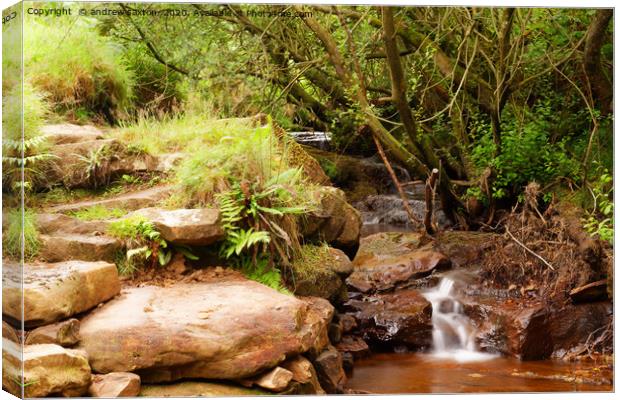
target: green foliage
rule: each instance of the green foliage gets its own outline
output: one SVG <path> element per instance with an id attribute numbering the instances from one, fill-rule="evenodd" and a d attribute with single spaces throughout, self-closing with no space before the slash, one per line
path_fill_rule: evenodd
<path id="1" fill-rule="evenodd" d="M 76 218 L 85 221 L 99 220 L 103 220 L 115 218 L 119 218 L 127 214 L 127 211 L 119 208 L 108 208 L 101 205 L 97 205 L 72 212 L 70 214 Z"/>
<path id="2" fill-rule="evenodd" d="M 302 214 L 308 211 L 308 206 L 302 203 L 294 191 L 295 186 L 301 182 L 301 169 L 289 169 L 275 176 L 265 183 L 244 181 L 240 182 L 234 181 L 230 190 L 217 195 L 222 217 L 222 226 L 226 233 L 226 239 L 222 246 L 221 253 L 224 257 L 241 256 L 243 252 L 251 253 L 253 261 L 258 257 L 261 245 L 263 254 L 269 248 L 272 257 L 277 255 L 281 261 L 287 263 L 291 258 L 294 252 L 299 249 L 299 234 L 295 220 L 292 216 Z"/>
<path id="3" fill-rule="evenodd" d="M 568 152 L 567 140 L 562 140 L 553 144 L 550 140 L 554 119 L 548 104 L 539 104 L 530 112 L 525 110 L 525 120 L 521 120 L 509 110 L 505 110 L 504 121 L 502 128 L 502 150 L 498 156 L 494 156 L 495 148 L 491 134 L 491 129 L 488 123 L 480 119 L 473 121 L 474 133 L 478 135 L 478 140 L 473 146 L 471 154 L 472 159 L 477 167 L 482 170 L 488 166 L 494 167 L 496 174 L 493 184 L 492 191 L 493 197 L 500 199 L 518 195 L 529 182 L 535 181 L 544 185 L 558 179 L 577 180 L 580 167 L 579 161 Z M 475 196 L 481 193 L 469 193 Z"/>
<path id="4" fill-rule="evenodd" d="M 249 279 L 253 280 L 278 291 L 284 294 L 293 295 L 286 287 L 283 282 L 280 270 L 270 265 L 269 260 L 265 258 L 258 258 L 255 264 L 248 260 L 241 266 L 241 272 Z"/>
<path id="5" fill-rule="evenodd" d="M 109 121 L 123 116 L 125 110 L 129 107 L 132 95 L 133 77 L 126 67 L 120 49 L 109 40 L 99 35 L 94 27 L 92 19 L 82 17 L 62 19 L 68 23 L 58 23 L 57 18 L 47 18 L 33 17 L 27 19 L 24 29 L 24 69 L 26 77 L 38 89 L 46 93 L 47 100 L 51 102 L 56 110 L 61 112 L 75 110 L 77 119 L 83 118 L 90 113 L 104 115 Z"/>
<path id="6" fill-rule="evenodd" d="M 3 186 L 8 190 L 16 191 L 22 188 L 27 191 L 45 185 L 44 172 L 55 157 L 48 152 L 49 147 L 46 137 L 40 133 L 48 108 L 40 93 L 35 90 L 30 84 L 24 84 L 23 89 L 19 86 L 15 86 L 4 96 L 2 108 L 3 136 Z M 22 112 L 22 99 L 23 101 L 23 115 Z"/>
<path id="7" fill-rule="evenodd" d="M 593 200 L 593 205 L 591 210 L 587 214 L 583 221 L 584 227 L 591 235 L 600 237 L 603 240 L 609 242 L 613 247 L 614 229 L 614 214 L 613 191 L 613 177 L 606 168 L 602 168 L 602 170 L 597 181 L 593 185 L 591 192 Z"/>
<path id="8" fill-rule="evenodd" d="M 23 245 L 23 252 L 25 261 L 31 259 L 38 253 L 40 246 L 39 235 L 36 224 L 36 214 L 31 210 L 24 210 L 22 215 L 22 209 L 19 208 L 6 211 L 8 217 L 7 222 L 4 228 L 2 241 L 4 254 L 16 259 L 20 259 Z"/>
<path id="9" fill-rule="evenodd" d="M 155 228 L 153 223 L 149 221 L 144 217 L 138 215 L 111 222 L 108 228 L 108 233 L 113 236 L 124 240 L 127 249 L 126 256 L 127 263 L 124 268 L 130 269 L 140 261 L 145 262 L 149 261 L 154 268 L 157 264 L 164 266 L 171 260 L 172 252 L 168 247 L 168 243 L 162 238 L 160 233 Z"/>
<path id="10" fill-rule="evenodd" d="M 107 186 L 110 182 L 111 176 L 109 172 L 109 165 L 113 156 L 113 152 L 110 147 L 103 145 L 98 148 L 89 152 L 87 156 L 78 155 L 78 159 L 82 164 L 84 179 L 89 182 L 94 189 L 96 189 L 101 186 Z"/>

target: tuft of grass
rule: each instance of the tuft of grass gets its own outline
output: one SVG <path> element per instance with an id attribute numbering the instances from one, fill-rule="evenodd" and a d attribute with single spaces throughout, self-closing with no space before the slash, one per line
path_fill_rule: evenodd
<path id="1" fill-rule="evenodd" d="M 40 248 L 39 233 L 36 224 L 36 214 L 31 210 L 24 210 L 22 219 L 22 208 L 12 209 L 7 212 L 8 217 L 7 224 L 3 233 L 3 253 L 8 256 L 16 259 L 20 259 L 23 245 L 24 259 L 29 260 L 35 257 Z"/>
<path id="2" fill-rule="evenodd" d="M 332 273 L 329 266 L 337 262 L 336 261 L 330 252 L 328 244 L 316 245 L 305 244 L 307 245 L 302 246 L 298 256 L 292 263 L 291 271 L 293 272 L 295 280 L 300 280 L 309 281 L 315 283 L 319 283 L 320 279 Z"/>
<path id="3" fill-rule="evenodd" d="M 101 205 L 97 205 L 84 209 L 75 211 L 70 213 L 74 217 L 84 221 L 103 220 L 115 218 L 119 218 L 127 214 L 126 210 L 118 208 L 108 208 Z"/>
<path id="4" fill-rule="evenodd" d="M 68 19 L 66 24 L 59 24 L 54 20 L 43 18 L 31 18 L 24 27 L 24 70 L 27 78 L 36 87 L 47 94 L 47 98 L 58 111 L 75 111 L 75 119 L 82 119 L 93 114 L 102 114 L 110 121 L 121 116 L 130 105 L 134 78 L 123 60 L 121 49 L 107 38 L 100 36 L 90 20 L 85 18 Z"/>

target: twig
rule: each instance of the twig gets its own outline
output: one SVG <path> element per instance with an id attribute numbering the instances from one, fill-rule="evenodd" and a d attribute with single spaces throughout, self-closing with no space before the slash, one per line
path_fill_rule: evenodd
<path id="1" fill-rule="evenodd" d="M 425 189 L 425 194 L 426 212 L 424 221 L 424 225 L 426 230 L 428 234 L 433 234 L 435 230 L 432 224 L 432 219 L 434 204 L 434 199 L 435 187 L 437 179 L 439 175 L 439 169 L 434 168 L 426 182 Z"/>
<path id="2" fill-rule="evenodd" d="M 373 131 L 372 136 L 380 156 L 384 163 L 399 193 L 405 210 L 412 224 L 421 224 L 421 222 L 415 215 L 411 209 L 409 205 L 409 201 L 394 171 L 385 154 L 382 146 L 380 142 L 376 136 Z"/>
<path id="3" fill-rule="evenodd" d="M 540 260 L 551 269 L 554 270 L 556 269 L 547 261 L 541 256 L 536 253 L 530 249 L 516 238 L 509 230 L 506 226 L 506 233 L 518 244 L 531 254 L 538 258 Z"/>

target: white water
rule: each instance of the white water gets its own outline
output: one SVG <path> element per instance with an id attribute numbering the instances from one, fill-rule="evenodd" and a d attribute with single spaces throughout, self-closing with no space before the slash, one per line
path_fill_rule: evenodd
<path id="1" fill-rule="evenodd" d="M 468 318 L 463 312 L 463 306 L 454 295 L 454 280 L 449 277 L 443 277 L 438 286 L 423 294 L 432 304 L 433 341 L 432 356 L 452 359 L 459 362 L 468 362 L 483 361 L 495 357 L 495 355 L 478 351 L 476 340 L 476 332 Z"/>

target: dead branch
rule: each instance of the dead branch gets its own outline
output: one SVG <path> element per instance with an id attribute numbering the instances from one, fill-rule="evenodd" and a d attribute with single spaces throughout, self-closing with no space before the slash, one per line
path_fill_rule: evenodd
<path id="1" fill-rule="evenodd" d="M 509 231 L 508 227 L 506 227 L 506 233 L 519 245 L 528 252 L 539 259 L 540 260 L 552 270 L 556 269 L 547 261 L 541 256 L 536 253 L 530 249 L 524 244 L 520 241 Z"/>
<path id="2" fill-rule="evenodd" d="M 435 190 L 437 179 L 439 175 L 439 170 L 436 168 L 434 168 L 426 182 L 425 191 L 426 212 L 425 214 L 424 225 L 426 230 L 428 234 L 433 234 L 435 230 L 432 224 L 432 218 L 434 206 L 434 198 Z"/>

